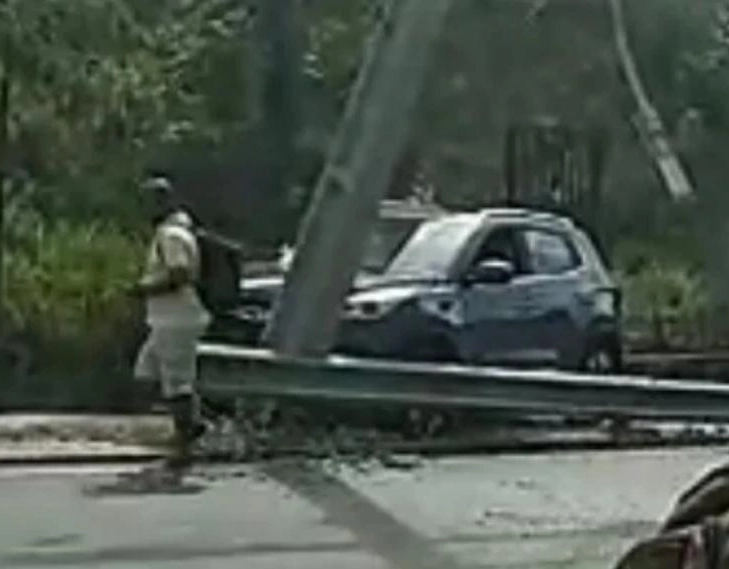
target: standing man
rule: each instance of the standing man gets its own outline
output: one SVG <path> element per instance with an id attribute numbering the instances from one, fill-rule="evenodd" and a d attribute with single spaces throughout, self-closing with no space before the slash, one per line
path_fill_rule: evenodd
<path id="1" fill-rule="evenodd" d="M 169 464 L 174 467 L 184 467 L 190 463 L 192 443 L 204 433 L 204 425 L 200 419 L 199 404 L 195 390 L 197 371 L 196 347 L 211 319 L 198 294 L 196 285 L 200 275 L 200 252 L 191 216 L 181 208 L 171 183 L 165 177 L 154 177 L 143 183 L 143 190 L 150 203 L 151 220 L 155 228 L 144 274 L 132 290 L 133 294 L 146 301 L 146 322 L 149 330 L 147 338 L 139 353 L 135 367 L 135 378 L 142 380 L 158 381 L 174 422 L 175 434 L 174 451 Z"/>

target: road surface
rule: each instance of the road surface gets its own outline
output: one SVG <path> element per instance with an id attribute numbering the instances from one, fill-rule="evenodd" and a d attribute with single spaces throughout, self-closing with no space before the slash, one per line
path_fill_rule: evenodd
<path id="1" fill-rule="evenodd" d="M 724 449 L 489 457 L 427 461 L 412 468 L 375 468 L 361 472 L 358 468 L 280 463 L 257 467 L 219 467 L 202 470 L 187 495 L 89 496 L 84 489 L 114 477 L 113 469 L 97 467 L 47 470 L 0 469 L 0 567 L 6 568 L 203 569 L 279 569 L 345 569 L 577 568 L 608 568 L 636 536 L 648 534 L 681 488 L 724 457 Z"/>

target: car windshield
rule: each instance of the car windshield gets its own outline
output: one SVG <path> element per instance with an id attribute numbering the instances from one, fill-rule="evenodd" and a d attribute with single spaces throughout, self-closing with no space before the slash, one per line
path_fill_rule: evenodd
<path id="1" fill-rule="evenodd" d="M 379 220 L 368 241 L 363 255 L 360 270 L 365 273 L 378 275 L 383 274 L 393 259 L 416 230 L 423 222 L 422 218 L 412 217 L 414 218 L 384 218 Z M 261 273 L 265 274 L 285 272 L 289 269 L 293 258 L 294 250 L 289 246 L 283 246 L 279 252 L 279 257 L 277 261 L 266 263 L 259 271 L 254 271 L 257 267 L 250 263 L 245 266 L 246 276 L 256 276 Z"/>
<path id="2" fill-rule="evenodd" d="M 396 280 L 416 278 L 433 279 L 446 279 L 450 269 L 458 253 L 480 223 L 480 217 L 472 214 L 462 214 L 448 217 L 440 220 L 428 222 L 423 224 L 393 260 L 385 274 L 388 279 Z"/>
<path id="3" fill-rule="evenodd" d="M 372 233 L 363 256 L 361 269 L 368 273 L 380 274 L 385 271 L 393 258 L 403 246 L 421 223 L 421 219 L 382 219 Z"/>

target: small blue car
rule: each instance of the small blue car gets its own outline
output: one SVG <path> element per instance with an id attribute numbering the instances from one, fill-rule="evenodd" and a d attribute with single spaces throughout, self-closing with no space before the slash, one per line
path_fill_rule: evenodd
<path id="1" fill-rule="evenodd" d="M 620 325 L 621 295 L 590 237 L 570 219 L 555 214 L 517 209 L 487 209 L 478 212 L 447 214 L 426 222 L 417 229 L 382 274 L 352 292 L 346 302 L 335 351 L 356 356 L 404 360 L 454 362 L 477 365 L 545 366 L 596 372 L 618 372 L 622 363 L 622 347 Z"/>

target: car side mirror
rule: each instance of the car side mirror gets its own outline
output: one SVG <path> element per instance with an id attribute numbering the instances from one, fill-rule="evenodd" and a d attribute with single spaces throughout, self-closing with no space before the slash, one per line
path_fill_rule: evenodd
<path id="1" fill-rule="evenodd" d="M 466 274 L 465 283 L 469 285 L 476 284 L 507 284 L 512 280 L 515 274 L 515 266 L 509 261 L 498 259 L 488 259 L 481 262 L 474 267 Z"/>

